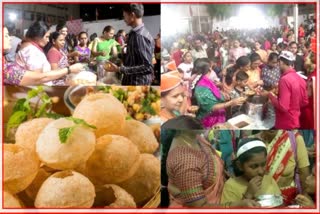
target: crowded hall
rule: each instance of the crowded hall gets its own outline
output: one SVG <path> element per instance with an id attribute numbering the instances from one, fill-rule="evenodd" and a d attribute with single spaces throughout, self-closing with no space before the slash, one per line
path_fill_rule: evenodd
<path id="1" fill-rule="evenodd" d="M 288 10 L 287 19 L 271 17 L 273 22 L 262 24 L 266 26 L 251 24 L 241 12 L 241 6 L 236 6 L 240 8 L 240 16 L 232 17 L 228 21 L 213 22 L 211 27 L 201 23 L 202 29 L 197 26 L 198 22 L 191 21 L 194 26 L 181 32 L 175 32 L 172 28 L 163 29 L 162 38 L 161 87 L 163 108 L 161 112 L 162 122 L 180 115 L 192 115 L 199 119 L 205 128 L 242 129 L 314 129 L 314 125 L 316 62 L 316 32 L 314 15 L 306 14 L 299 16 L 299 24 L 296 29 L 291 24 L 290 13 L 291 7 L 285 6 L 281 9 Z M 167 12 L 179 6 L 166 5 Z M 248 21 L 248 24 L 239 25 L 239 21 Z M 310 13 L 314 12 L 314 5 L 308 5 L 312 8 Z M 200 11 L 204 13 L 206 8 L 201 8 Z M 191 13 L 194 6 L 189 8 Z M 242 9 L 247 13 L 248 8 Z M 193 16 L 189 19 L 198 19 Z M 249 9 L 255 9 L 252 5 Z M 201 16 L 199 21 L 204 18 Z M 191 14 L 183 14 L 187 16 Z"/>
<path id="2" fill-rule="evenodd" d="M 238 4 L 211 4 L 171 5 L 162 5 L 163 24 L 171 22 L 174 27 L 162 27 L 161 98 L 161 202 L 161 206 L 172 208 L 260 208 L 315 208 L 318 194 L 316 190 L 316 117 L 317 38 L 316 31 L 315 4 L 280 4 L 276 5 Z M 173 17 L 169 16 L 175 10 Z"/>
<path id="3" fill-rule="evenodd" d="M 101 5 L 72 5 L 62 6 L 49 4 L 47 10 L 59 10 L 57 15 L 53 15 L 30 12 L 32 5 L 16 5 L 6 4 L 4 9 L 5 15 L 4 22 L 4 81 L 5 85 L 16 85 L 25 86 L 36 85 L 59 86 L 87 85 L 91 86 L 112 84 L 119 85 L 159 85 L 160 81 L 160 5 L 147 6 L 145 11 L 144 4 Z M 95 11 L 86 11 L 85 8 L 95 7 Z M 61 14 L 67 10 L 70 14 Z"/>

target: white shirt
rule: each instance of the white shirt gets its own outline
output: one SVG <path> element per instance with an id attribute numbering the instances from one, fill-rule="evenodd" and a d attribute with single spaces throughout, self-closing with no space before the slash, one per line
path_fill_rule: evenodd
<path id="1" fill-rule="evenodd" d="M 16 55 L 16 60 L 17 64 L 18 64 L 25 69 L 30 71 L 42 69 L 42 72 L 50 72 L 51 70 L 51 66 L 46 57 L 44 53 L 40 49 L 33 45 L 28 45 L 19 51 Z M 49 85 L 50 86 L 52 85 L 52 81 L 50 81 L 45 83 L 45 85 Z"/>

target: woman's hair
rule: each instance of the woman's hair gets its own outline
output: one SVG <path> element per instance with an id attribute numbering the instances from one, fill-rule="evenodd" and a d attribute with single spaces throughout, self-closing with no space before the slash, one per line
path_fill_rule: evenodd
<path id="1" fill-rule="evenodd" d="M 203 129 L 201 122 L 195 118 L 190 116 L 185 115 L 181 115 L 167 121 L 160 127 L 163 129 L 170 129 L 189 130 L 199 130 Z"/>
<path id="2" fill-rule="evenodd" d="M 252 53 L 250 56 L 250 61 L 251 63 L 257 61 L 257 60 L 261 60 L 261 58 L 259 54 L 257 53 Z"/>
<path id="3" fill-rule="evenodd" d="M 278 54 L 273 52 L 272 54 L 271 52 L 268 58 L 268 62 L 270 62 L 276 59 L 277 61 L 278 57 Z"/>
<path id="4" fill-rule="evenodd" d="M 194 61 L 194 66 L 192 71 L 192 75 L 194 74 L 201 75 L 202 75 L 202 76 L 207 74 L 210 70 L 210 62 L 208 58 L 199 58 Z"/>
<path id="5" fill-rule="evenodd" d="M 38 22 L 33 23 L 29 28 L 27 32 L 25 37 L 29 39 L 33 40 L 37 38 L 41 38 L 49 31 L 49 27 L 45 22 L 41 21 L 36 21 Z"/>
<path id="6" fill-rule="evenodd" d="M 78 34 L 78 39 L 80 39 L 81 35 L 84 34 L 88 37 L 88 36 L 87 32 L 83 31 Z"/>
<path id="7" fill-rule="evenodd" d="M 124 32 L 126 31 L 122 29 L 121 29 L 119 30 L 118 31 L 116 35 L 119 36 Z"/>
<path id="8" fill-rule="evenodd" d="M 112 30 L 113 30 L 115 29 L 111 26 L 109 25 L 104 28 L 102 33 L 104 34 L 104 32 L 108 32 L 107 33 L 111 31 Z"/>
<path id="9" fill-rule="evenodd" d="M 53 45 L 53 42 L 56 41 L 61 34 L 62 33 L 60 33 L 56 31 L 52 33 L 51 33 L 49 37 L 49 41 L 43 49 L 44 49 L 44 52 L 47 56 L 47 54 Z"/>
<path id="10" fill-rule="evenodd" d="M 192 95 L 191 102 L 193 105 L 197 105 L 196 97 L 194 95 L 195 89 L 198 83 L 204 75 L 205 75 L 209 72 L 211 67 L 210 66 L 210 62 L 208 58 L 199 58 L 195 60 L 194 65 L 192 72 L 192 75 L 197 74 L 195 75 L 200 75 L 200 76 L 194 84 L 194 88 L 192 90 Z"/>
<path id="11" fill-rule="evenodd" d="M 236 81 L 243 81 L 248 80 L 249 76 L 246 72 L 242 71 L 239 71 L 236 75 Z"/>
<path id="12" fill-rule="evenodd" d="M 67 28 L 67 26 L 65 22 L 59 22 L 61 23 L 57 24 L 56 29 L 56 31 L 59 31 L 64 28 Z"/>
<path id="13" fill-rule="evenodd" d="M 240 57 L 236 60 L 236 64 L 233 66 L 227 69 L 227 71 L 225 79 L 226 84 L 229 85 L 232 83 L 234 74 L 240 67 L 243 67 L 249 64 L 250 63 L 250 59 L 246 56 L 242 56 Z"/>
<path id="14" fill-rule="evenodd" d="M 264 147 L 255 147 L 251 149 L 246 151 L 243 153 L 233 161 L 233 165 L 235 176 L 239 176 L 243 175 L 244 172 L 239 169 L 237 165 L 237 163 L 240 163 L 241 165 L 248 161 L 255 155 L 263 152 L 265 155 L 266 157 L 267 155 L 267 149 Z M 238 150 L 244 145 L 252 141 L 261 141 L 261 139 L 257 138 L 243 138 L 245 139 L 241 139 L 237 149 Z"/>
<path id="15" fill-rule="evenodd" d="M 97 33 L 94 33 L 90 35 L 90 41 L 92 41 L 97 37 Z"/>

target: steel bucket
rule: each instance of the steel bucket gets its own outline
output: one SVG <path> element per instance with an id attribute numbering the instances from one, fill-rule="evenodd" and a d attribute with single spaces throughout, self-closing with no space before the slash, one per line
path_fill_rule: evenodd
<path id="1" fill-rule="evenodd" d="M 249 96 L 245 104 L 245 111 L 248 116 L 254 119 L 262 120 L 264 119 L 266 115 L 267 107 L 268 97 L 266 97 L 258 95 Z"/>

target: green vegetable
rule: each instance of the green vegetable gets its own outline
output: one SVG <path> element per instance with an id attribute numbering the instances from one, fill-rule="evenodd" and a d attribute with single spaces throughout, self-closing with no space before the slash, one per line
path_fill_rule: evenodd
<path id="1" fill-rule="evenodd" d="M 87 123 L 85 120 L 77 118 L 71 117 L 66 117 L 65 119 L 71 120 L 72 121 L 76 124 L 78 125 L 82 125 L 86 127 L 96 129 L 96 127 Z"/>
<path id="2" fill-rule="evenodd" d="M 59 129 L 59 139 L 62 144 L 66 143 L 69 138 L 74 130 L 76 129 L 74 128 L 80 127 L 80 126 L 89 128 L 96 129 L 96 127 L 92 125 L 89 124 L 83 120 L 78 118 L 68 117 L 64 118 L 71 121 L 72 121 L 76 124 L 70 127 L 64 128 Z"/>
<path id="3" fill-rule="evenodd" d="M 18 111 L 14 112 L 10 117 L 7 125 L 6 133 L 6 136 L 8 136 L 10 132 L 11 129 L 14 128 L 18 127 L 20 124 L 26 120 L 28 115 L 27 114 L 25 111 Z"/>
<path id="4" fill-rule="evenodd" d="M 37 118 L 42 117 L 47 115 L 47 110 L 52 104 L 52 102 L 49 96 L 47 95 L 42 86 L 37 86 L 39 87 L 33 88 L 34 89 L 28 91 L 26 98 L 22 98 L 17 100 L 15 106 L 13 107 L 13 111 L 9 119 L 7 126 L 6 135 L 10 134 L 10 129 L 17 127 L 22 123 L 27 120 L 31 118 Z M 38 107 L 37 105 L 34 110 L 31 107 L 31 99 L 36 98 L 34 97 L 38 97 L 42 104 Z"/>
<path id="5" fill-rule="evenodd" d="M 113 96 L 117 98 L 120 102 L 122 102 L 127 99 L 127 92 L 124 90 L 120 88 L 120 89 L 117 90 L 113 92 Z"/>
<path id="6" fill-rule="evenodd" d="M 148 98 L 144 98 L 142 101 L 142 105 L 141 112 L 146 113 L 148 113 L 152 115 L 156 115 L 156 111 L 151 107 L 151 102 Z"/>
<path id="7" fill-rule="evenodd" d="M 133 118 L 129 115 L 127 115 L 125 119 L 126 120 L 132 120 Z"/>
<path id="8" fill-rule="evenodd" d="M 49 112 L 47 113 L 45 113 L 45 117 L 46 117 L 54 119 L 58 119 L 63 117 L 65 116 L 60 114 Z"/>
<path id="9" fill-rule="evenodd" d="M 59 131 L 59 139 L 62 144 L 66 143 L 67 139 L 69 138 L 76 127 L 77 126 L 73 126 L 71 127 L 65 128 L 61 128 Z"/>

